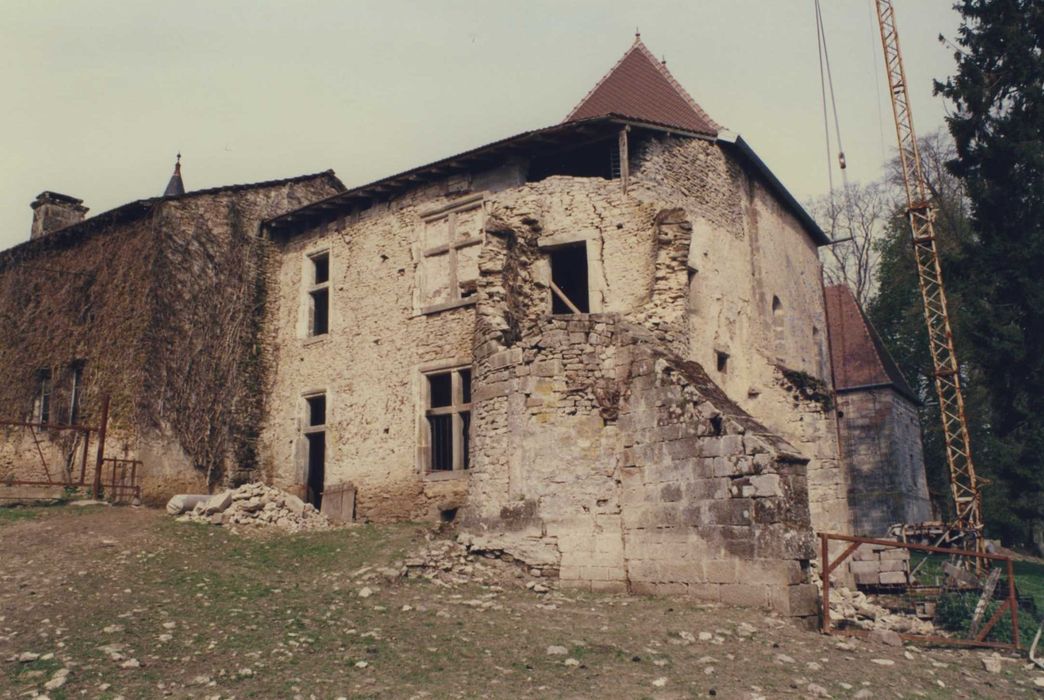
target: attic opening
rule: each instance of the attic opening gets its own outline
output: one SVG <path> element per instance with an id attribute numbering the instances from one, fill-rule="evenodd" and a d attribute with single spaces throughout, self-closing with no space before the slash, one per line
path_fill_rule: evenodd
<path id="1" fill-rule="evenodd" d="M 585 241 L 553 248 L 549 252 L 551 275 L 551 314 L 589 313 L 588 265 Z"/>
<path id="2" fill-rule="evenodd" d="M 531 159 L 527 177 L 527 182 L 537 182 L 555 175 L 611 179 L 618 178 L 620 174 L 620 149 L 617 138 L 613 137 L 581 145 L 575 148 L 558 150 L 535 156 Z"/>

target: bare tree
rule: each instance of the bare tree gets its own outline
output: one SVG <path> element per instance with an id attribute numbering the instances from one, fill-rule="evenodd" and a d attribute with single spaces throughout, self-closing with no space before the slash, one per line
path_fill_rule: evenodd
<path id="1" fill-rule="evenodd" d="M 810 213 L 836 243 L 820 248 L 825 278 L 831 284 L 847 284 L 852 290 L 860 304 L 865 306 L 873 295 L 876 287 L 879 258 L 878 242 L 883 236 L 889 217 L 895 209 L 894 196 L 883 183 L 874 182 L 867 185 L 849 184 L 843 191 L 815 198 L 809 205 Z"/>

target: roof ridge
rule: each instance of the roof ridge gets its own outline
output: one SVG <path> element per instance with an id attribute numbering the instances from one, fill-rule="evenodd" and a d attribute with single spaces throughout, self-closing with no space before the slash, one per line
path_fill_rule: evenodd
<path id="1" fill-rule="evenodd" d="M 666 66 L 666 62 L 658 60 L 639 38 L 638 38 L 634 47 L 643 53 L 651 62 L 654 66 L 672 86 L 686 101 L 692 109 L 712 127 L 716 130 L 720 130 L 722 126 L 712 119 L 709 115 L 694 99 L 691 95 L 674 77 Z"/>
<path id="2" fill-rule="evenodd" d="M 589 99 L 602 85 L 620 66 L 629 55 L 638 48 L 638 45 L 645 46 L 637 35 L 634 42 L 631 46 L 618 60 L 596 83 L 573 108 L 565 118 L 562 123 L 571 122 L 574 116 Z M 646 49 L 646 55 L 650 55 Z"/>

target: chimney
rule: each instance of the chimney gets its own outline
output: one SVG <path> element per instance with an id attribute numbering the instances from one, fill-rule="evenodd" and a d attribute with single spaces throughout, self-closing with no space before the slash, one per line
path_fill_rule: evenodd
<path id="1" fill-rule="evenodd" d="M 84 220 L 88 207 L 82 206 L 82 200 L 70 196 L 49 191 L 45 191 L 38 195 L 36 199 L 31 205 L 34 213 L 31 231 L 31 239 L 36 239 L 60 229 Z"/>

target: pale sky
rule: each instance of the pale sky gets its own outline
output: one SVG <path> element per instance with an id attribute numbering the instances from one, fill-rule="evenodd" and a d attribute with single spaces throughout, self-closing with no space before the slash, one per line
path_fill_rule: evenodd
<path id="1" fill-rule="evenodd" d="M 32 199 L 45 189 L 83 198 L 92 216 L 129 201 L 161 194 L 180 149 L 187 190 L 271 179 L 333 169 L 348 188 L 524 131 L 558 123 L 630 46 L 637 25 L 644 41 L 715 120 L 743 136 L 800 201 L 826 191 L 827 184 L 813 0 L 430 0 L 425 2 L 350 0 L 250 1 L 0 0 L 0 250 L 28 239 Z M 872 0 L 822 0 L 850 178 L 863 181 L 877 177 L 895 139 Z M 931 93 L 931 80 L 953 73 L 952 51 L 938 43 L 940 33 L 953 40 L 959 20 L 950 0 L 895 0 L 917 131 L 922 134 L 942 127 L 947 105 Z"/>

